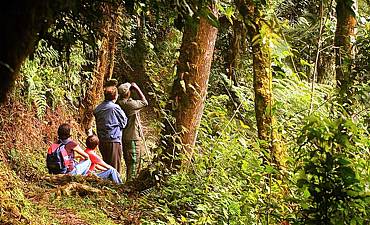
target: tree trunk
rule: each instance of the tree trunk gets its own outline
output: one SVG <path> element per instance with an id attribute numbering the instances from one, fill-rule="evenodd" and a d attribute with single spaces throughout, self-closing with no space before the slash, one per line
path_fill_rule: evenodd
<path id="1" fill-rule="evenodd" d="M 180 153 L 185 153 L 189 160 L 191 159 L 197 136 L 197 132 L 203 112 L 212 60 L 215 43 L 217 35 L 217 28 L 213 27 L 207 19 L 201 16 L 199 21 L 192 18 L 186 22 L 184 30 L 178 65 L 177 74 L 173 87 L 171 100 L 173 104 L 172 108 L 174 117 L 176 121 L 172 128 L 167 128 L 166 132 L 171 136 L 177 135 L 180 146 L 170 140 L 166 149 L 168 157 L 172 158 Z M 213 15 L 217 16 L 216 8 L 212 8 Z M 177 159 L 174 164 L 181 164 L 181 161 Z"/>
<path id="2" fill-rule="evenodd" d="M 355 14 L 357 7 L 356 1 L 353 1 L 353 4 L 349 5 L 347 4 L 352 1 L 342 0 L 337 0 L 336 12 L 337 16 L 337 22 L 334 42 L 335 46 L 336 70 L 336 77 L 337 85 L 340 89 L 341 94 L 346 94 L 351 84 L 351 61 L 353 60 L 355 53 L 353 45 L 355 38 L 355 33 L 356 21 Z"/>
<path id="3" fill-rule="evenodd" d="M 81 123 L 86 133 L 92 127 L 93 117 L 93 111 L 94 109 L 101 99 L 103 91 L 104 82 L 105 82 L 112 78 L 115 62 L 115 54 L 117 47 L 117 38 L 119 37 L 121 22 L 122 7 L 119 5 L 111 4 L 107 4 L 103 5 L 103 14 L 106 16 L 102 24 L 101 29 L 103 35 L 101 45 L 98 51 L 98 56 L 95 71 L 94 69 L 93 80 L 87 92 L 80 109 Z"/>
<path id="4" fill-rule="evenodd" d="M 333 83 L 335 79 L 335 59 L 333 55 L 333 50 L 332 48 L 328 48 L 329 51 L 322 51 L 319 55 L 319 57 L 317 69 L 317 82 L 323 84 L 333 84 Z"/>
<path id="5" fill-rule="evenodd" d="M 242 0 L 238 2 L 239 10 L 243 17 L 244 17 L 247 28 L 249 40 L 252 47 L 254 80 L 253 78 L 255 97 L 255 109 L 258 133 L 258 138 L 266 143 L 266 148 L 270 149 L 271 155 L 275 162 L 279 162 L 279 158 L 281 158 L 281 154 L 276 132 L 274 128 L 275 119 L 274 119 L 272 111 L 273 102 L 272 93 L 272 78 L 271 55 L 269 44 L 269 33 L 270 31 L 268 26 L 265 22 L 263 12 L 253 1 L 248 0 L 246 1 Z M 260 32 L 263 30 L 264 33 Z"/>
<path id="6" fill-rule="evenodd" d="M 245 33 L 246 35 L 245 27 L 241 21 L 236 20 L 233 25 L 232 28 L 232 33 L 230 39 L 230 49 L 229 49 L 226 61 L 227 61 L 227 75 L 230 80 L 232 80 L 234 85 L 237 85 L 237 81 L 236 72 L 239 69 L 240 65 L 241 56 L 244 52 L 245 50 L 246 38 Z"/>
<path id="7" fill-rule="evenodd" d="M 21 66 L 26 57 L 31 53 L 38 41 L 38 33 L 44 32 L 50 26 L 53 11 L 50 8 L 50 1 L 46 0 L 32 1 L 18 0 L 14 0 L 2 4 L 0 11 L 0 25 L 1 29 L 0 42 L 0 75 L 1 79 L 0 86 L 0 102 L 4 102 L 7 93 L 11 89 L 18 74 Z"/>
<path id="8" fill-rule="evenodd" d="M 328 12 L 325 12 L 325 6 L 323 1 L 321 1 L 320 6 L 320 30 L 319 34 L 320 34 L 318 46 L 319 47 L 317 67 L 317 80 L 313 81 L 323 84 L 333 84 L 335 81 L 335 58 L 334 49 L 332 46 L 335 37 L 328 39 L 322 37 L 326 31 L 330 33 L 326 35 L 331 35 L 332 33 L 330 29 L 328 30 L 325 29 L 325 24 L 327 19 L 334 16 L 334 11 L 332 7 L 327 7 Z"/>
<path id="9" fill-rule="evenodd" d="M 274 128 L 275 120 L 272 111 L 273 102 L 272 91 L 272 76 L 271 57 L 271 53 L 268 45 L 263 43 L 262 38 L 258 38 L 260 39 L 255 41 L 252 45 L 253 61 L 253 66 L 254 78 L 253 80 L 255 96 L 255 111 L 257 124 L 258 134 L 259 139 L 267 142 L 271 153 L 271 157 L 273 157 L 274 161 L 278 162 L 281 157 L 280 149 L 277 138 L 277 134 Z M 251 32 L 252 36 L 254 33 L 254 37 L 261 34 L 258 32 L 258 33 Z M 261 27 L 256 24 L 257 31 L 260 31 Z"/>

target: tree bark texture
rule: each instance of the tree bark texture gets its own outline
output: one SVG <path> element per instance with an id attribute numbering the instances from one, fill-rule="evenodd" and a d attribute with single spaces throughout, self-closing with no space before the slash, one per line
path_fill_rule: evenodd
<path id="1" fill-rule="evenodd" d="M 230 48 L 228 52 L 227 60 L 227 74 L 229 79 L 233 81 L 234 85 L 237 85 L 237 81 L 236 72 L 239 68 L 240 66 L 241 56 L 244 52 L 245 51 L 246 39 L 246 33 L 244 24 L 240 21 L 236 20 L 233 25 L 232 28 L 232 33 L 230 36 Z"/>
<path id="2" fill-rule="evenodd" d="M 272 101 L 272 79 L 271 62 L 271 58 L 269 50 L 264 47 L 260 41 L 255 41 L 260 43 L 254 43 L 252 47 L 253 57 L 254 84 L 255 100 L 255 110 L 257 123 L 258 133 L 259 138 L 263 140 L 269 140 L 273 121 L 271 113 Z"/>
<path id="3" fill-rule="evenodd" d="M 336 76 L 337 86 L 341 89 L 341 93 L 345 93 L 347 92 L 351 82 L 351 62 L 354 57 L 355 53 L 353 45 L 355 38 L 355 30 L 357 22 L 355 16 L 355 11 L 357 7 L 356 1 L 354 1 L 352 5 L 347 4 L 351 1 L 343 0 L 337 0 L 336 12 L 337 16 L 337 22 L 334 42 L 335 46 L 336 70 Z"/>
<path id="4" fill-rule="evenodd" d="M 323 84 L 331 84 L 334 82 L 335 78 L 335 59 L 332 48 L 328 48 L 329 51 L 322 51 L 319 55 L 319 57 L 317 69 L 317 82 Z"/>
<path id="5" fill-rule="evenodd" d="M 0 86 L 0 102 L 4 102 L 7 93 L 11 89 L 18 74 L 21 66 L 26 57 L 32 52 L 38 40 L 38 34 L 47 30 L 51 23 L 53 12 L 50 8 L 50 1 L 46 0 L 33 1 L 29 0 L 14 0 L 3 3 L 0 9 L 0 25 L 1 29 L 0 40 L 0 75 L 1 79 Z"/>
<path id="6" fill-rule="evenodd" d="M 192 20 L 187 22 L 184 29 L 183 40 L 180 51 L 177 74 L 172 91 L 172 98 L 174 110 L 173 114 L 176 121 L 174 126 L 175 132 L 179 135 L 182 147 L 181 151 L 191 158 L 197 136 L 197 132 L 203 112 L 207 92 L 207 88 L 217 33 L 217 28 L 213 27 L 207 19 L 201 16 L 198 21 Z M 212 9 L 214 15 L 218 15 L 216 9 Z"/>
<path id="7" fill-rule="evenodd" d="M 281 155 L 279 143 L 276 132 L 274 128 L 275 120 L 272 111 L 273 102 L 272 93 L 272 77 L 271 54 L 269 43 L 269 29 L 263 18 L 264 14 L 253 1 L 249 0 L 245 1 L 241 0 L 238 3 L 239 11 L 245 19 L 245 23 L 247 27 L 247 34 L 252 48 L 253 62 L 253 68 L 254 78 L 253 80 L 255 96 L 255 110 L 257 125 L 259 139 L 264 141 L 268 144 L 266 147 L 270 149 L 272 158 L 273 157 L 277 162 Z"/>
<path id="8" fill-rule="evenodd" d="M 93 111 L 94 109 L 101 99 L 103 91 L 104 83 L 112 78 L 113 73 L 115 64 L 115 53 L 117 48 L 117 44 L 120 32 L 122 10 L 122 6 L 114 4 L 109 4 L 107 3 L 102 6 L 103 13 L 105 16 L 101 26 L 101 31 L 103 35 L 101 42 L 101 45 L 98 51 L 98 56 L 95 70 L 94 70 L 92 83 L 87 91 L 81 109 L 80 107 L 81 123 L 86 132 L 92 127 L 93 117 Z"/>
<path id="9" fill-rule="evenodd" d="M 334 49 L 332 45 L 334 41 L 334 37 L 326 39 L 327 38 L 323 38 L 324 33 L 329 32 L 329 34 L 326 34 L 332 36 L 330 30 L 325 30 L 325 25 L 327 18 L 334 17 L 334 10 L 332 7 L 328 7 L 328 11 L 329 12 L 325 13 L 325 6 L 322 0 L 319 7 L 320 25 L 320 30 L 319 34 L 320 34 L 318 42 L 318 51 L 317 74 L 317 82 L 323 84 L 331 84 L 335 83 L 335 58 Z"/>

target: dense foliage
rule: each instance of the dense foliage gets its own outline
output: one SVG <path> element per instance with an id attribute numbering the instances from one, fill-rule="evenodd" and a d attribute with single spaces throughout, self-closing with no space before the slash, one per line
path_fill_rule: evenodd
<path id="1" fill-rule="evenodd" d="M 41 40 L 38 47 L 33 55 L 33 59 L 28 59 L 24 64 L 21 71 L 22 77 L 19 83 L 19 88 L 20 96 L 25 97 L 26 102 L 31 106 L 35 106 L 37 110 L 37 114 L 40 118 L 45 113 L 47 108 L 50 107 L 55 108 L 56 105 L 62 105 L 68 102 L 71 107 L 77 108 L 85 95 L 88 83 L 91 82 L 92 76 L 91 70 L 82 70 L 85 68 L 92 67 L 93 63 L 87 59 L 83 52 L 82 44 L 78 43 L 71 48 L 71 53 L 68 54 L 69 60 L 65 61 L 64 54 L 57 51 L 45 41 Z"/>
<path id="2" fill-rule="evenodd" d="M 311 2 L 307 1 L 274 1 L 268 4 L 264 1 L 248 1 L 258 6 L 258 19 L 263 25 L 257 36 L 247 39 L 247 32 L 258 23 L 243 15 L 245 8 L 237 7 L 247 1 L 226 1 L 218 1 L 219 20 L 204 6 L 213 1 L 171 1 L 170 5 L 163 1 L 126 1 L 115 58 L 116 65 L 113 77 L 120 82 L 138 82 L 150 100 L 149 108 L 142 117 L 147 127 L 145 166 L 149 167 L 146 179 L 154 178 L 156 185 L 133 196 L 129 185 L 119 187 L 79 177 L 68 180 L 73 183 L 82 183 L 92 189 L 72 192 L 63 191 L 67 184 L 54 184 L 45 173 L 43 149 L 52 141 L 57 124 L 63 120 L 78 121 L 81 104 L 94 77 L 96 62 L 101 43 L 100 29 L 92 12 L 100 12 L 100 5 L 89 3 L 85 7 L 94 9 L 89 13 L 81 7 L 82 15 L 72 11 L 61 11 L 57 21 L 41 39 L 34 51 L 23 64 L 12 98 L 14 105 L 9 109 L 19 112 L 13 115 L 5 105 L 1 112 L 1 138 L 4 150 L 0 151 L 0 217 L 0 222 L 22 224 L 43 224 L 65 222 L 60 217 L 54 218 L 60 208 L 94 224 L 138 223 L 149 224 L 370 224 L 370 183 L 370 120 L 369 41 L 370 23 L 366 3 L 360 3 L 363 7 L 358 16 L 358 34 L 353 42 L 356 53 L 352 61 L 343 62 L 351 69 L 351 85 L 345 102 L 336 85 L 333 47 L 336 24 L 334 1 Z M 162 136 L 166 122 L 176 123 L 169 106 L 173 85 L 177 72 L 184 22 L 192 16 L 194 25 L 200 16 L 205 16 L 211 24 L 219 28 L 204 110 L 192 159 L 179 155 L 184 162 L 176 171 L 168 171 L 161 159 L 163 147 Z M 258 135 L 255 95 L 255 67 L 253 48 L 260 37 L 269 52 L 271 72 L 274 78 L 270 80 L 272 105 L 265 110 L 275 121 L 273 126 L 278 138 L 271 140 L 259 140 Z M 278 142 L 282 151 L 280 162 L 274 162 L 270 146 Z M 168 138 L 181 148 L 181 138 L 176 134 Z M 82 141 L 85 137 L 76 130 L 73 137 Z M 21 139 L 15 134 L 22 133 L 19 129 L 28 130 Z M 26 115 L 27 122 L 19 119 Z M 36 144 L 26 138 L 38 140 Z M 35 114 L 37 119 L 30 120 Z"/>

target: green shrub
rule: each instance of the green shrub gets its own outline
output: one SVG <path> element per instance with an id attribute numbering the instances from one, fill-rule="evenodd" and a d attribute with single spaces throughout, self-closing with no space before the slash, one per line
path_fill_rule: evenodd
<path id="1" fill-rule="evenodd" d="M 310 117 L 302 130 L 299 140 L 300 146 L 297 151 L 298 156 L 297 160 L 298 164 L 297 171 L 298 175 L 297 184 L 301 198 L 299 200 L 301 208 L 298 222 L 306 224 L 367 224 L 370 220 L 369 210 L 370 196 L 365 187 L 369 185 L 369 163 L 367 162 L 369 158 L 369 142 L 364 134 L 365 131 L 350 120 L 341 118 L 336 120 L 320 117 Z"/>
<path id="2" fill-rule="evenodd" d="M 258 143 L 248 137 L 248 127 L 237 120 L 232 119 L 223 105 L 228 99 L 228 96 L 212 96 L 207 103 L 199 135 L 199 148 L 192 163 L 183 167 L 179 173 L 172 175 L 159 192 L 155 192 L 147 197 L 143 207 L 154 204 L 154 209 L 150 209 L 143 219 L 143 224 L 179 224 L 183 223 L 190 224 L 262 224 L 268 222 L 272 224 L 276 223 L 288 214 L 288 209 L 284 203 L 284 191 L 287 186 L 273 175 L 278 172 L 274 167 L 263 164 Z"/>

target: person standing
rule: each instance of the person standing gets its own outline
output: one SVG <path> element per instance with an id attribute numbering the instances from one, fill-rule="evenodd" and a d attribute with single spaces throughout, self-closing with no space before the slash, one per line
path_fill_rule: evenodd
<path id="1" fill-rule="evenodd" d="M 143 146 L 141 142 L 143 139 L 143 134 L 142 127 L 140 119 L 139 111 L 144 107 L 148 105 L 148 103 L 144 95 L 141 90 L 136 83 L 125 83 L 118 86 L 119 98 L 118 103 L 124 111 L 128 118 L 128 122 L 127 126 L 124 130 L 122 139 L 124 156 L 125 161 L 126 165 L 126 176 L 127 180 L 131 180 L 136 177 L 140 170 L 141 162 L 141 157 Z M 131 98 L 131 91 L 136 91 L 139 96 L 140 100 L 135 100 Z"/>
<path id="2" fill-rule="evenodd" d="M 121 168 L 122 148 L 121 142 L 122 136 L 122 130 L 126 127 L 127 123 L 127 118 L 125 114 L 119 105 L 115 104 L 118 97 L 117 88 L 113 86 L 109 86 L 104 89 L 104 101 L 94 109 L 94 116 L 96 120 L 96 125 L 98 137 L 100 141 L 99 144 L 99 148 L 103 158 L 103 160 L 114 168 L 120 173 Z"/>

